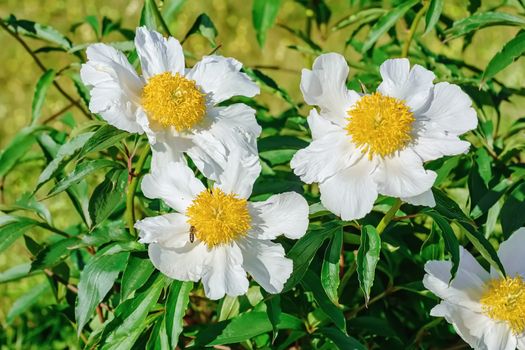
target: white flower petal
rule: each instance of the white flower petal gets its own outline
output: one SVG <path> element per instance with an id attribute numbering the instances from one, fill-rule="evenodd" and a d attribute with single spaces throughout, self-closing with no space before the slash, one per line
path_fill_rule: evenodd
<path id="1" fill-rule="evenodd" d="M 356 149 L 350 138 L 343 129 L 339 129 L 339 131 L 328 134 L 318 139 L 313 140 L 307 147 L 298 151 L 291 160 L 290 165 L 296 175 L 300 177 L 302 181 L 306 183 L 321 182 L 332 176 L 342 169 L 352 166 L 357 160 L 363 156 L 361 152 Z"/>
<path id="2" fill-rule="evenodd" d="M 144 176 L 142 183 L 142 190 L 145 196 L 149 198 L 159 198 L 163 200 L 172 208 L 179 212 L 184 213 L 187 207 L 189 206 L 196 195 L 205 190 L 204 185 L 195 176 L 193 172 L 186 164 L 172 162 L 165 165 L 164 167 Z"/>
<path id="3" fill-rule="evenodd" d="M 157 142 L 151 146 L 152 152 L 151 168 L 151 172 L 155 172 L 160 170 L 165 167 L 165 165 L 171 162 L 186 164 L 186 160 L 182 151 L 187 149 L 187 147 L 178 147 L 181 143 L 188 146 L 191 146 L 191 142 L 181 138 L 176 137 L 172 137 L 170 142 Z"/>
<path id="4" fill-rule="evenodd" d="M 215 185 L 220 188 L 226 193 L 233 193 L 242 198 L 249 198 L 252 192 L 253 186 L 261 171 L 260 161 L 255 143 L 255 139 L 250 137 L 250 139 L 245 138 L 239 140 L 239 145 L 232 148 L 228 156 L 226 163 L 221 165 L 222 171 L 219 175 Z"/>
<path id="5" fill-rule="evenodd" d="M 504 242 L 499 247 L 498 256 L 507 274 L 512 277 L 520 274 L 525 279 L 525 256 L 524 252 L 525 246 L 525 228 L 521 228 L 516 231 Z"/>
<path id="6" fill-rule="evenodd" d="M 172 37 L 165 38 L 159 33 L 155 31 L 149 30 L 145 27 L 140 27 L 136 29 L 135 45 L 141 64 L 143 74 L 146 78 L 150 78 L 155 75 L 166 72 L 170 72 L 174 74 L 178 73 L 182 75 L 184 74 L 185 63 L 183 51 L 179 41 Z"/>
<path id="7" fill-rule="evenodd" d="M 348 76 L 349 69 L 346 61 L 344 57 L 335 53 L 329 53 L 318 56 L 313 65 L 312 70 L 303 69 L 302 72 L 300 87 L 304 98 L 307 104 L 320 107 L 323 116 L 341 126 L 345 125 L 348 117 L 347 112 L 353 103 L 359 99 L 359 95 L 353 91 L 349 91 L 346 86 L 346 80 Z"/>
<path id="8" fill-rule="evenodd" d="M 495 348 L 488 348 L 484 340 L 485 335 L 491 332 L 495 324 L 487 317 L 482 314 L 475 312 L 463 307 L 443 301 L 431 310 L 430 315 L 437 317 L 444 317 L 449 323 L 453 325 L 455 330 L 462 339 L 475 349 L 484 350 L 491 350 Z"/>
<path id="9" fill-rule="evenodd" d="M 187 244 L 189 240 L 190 225 L 187 223 L 187 219 L 185 215 L 177 213 L 170 213 L 168 214 L 146 218 L 135 223 L 134 227 L 139 231 L 140 243 L 156 243 L 165 248 L 180 248 Z"/>
<path id="10" fill-rule="evenodd" d="M 249 235 L 258 239 L 262 239 L 271 240 L 282 234 L 291 239 L 298 239 L 304 235 L 308 226 L 308 218 L 309 208 L 305 199 L 297 193 L 293 192 L 288 192 L 280 194 L 274 195 L 262 202 L 250 202 L 248 206 L 252 221 L 252 229 L 249 233 Z"/>
<path id="11" fill-rule="evenodd" d="M 252 97 L 260 93 L 260 88 L 244 73 L 240 72 L 242 65 L 240 62 L 232 58 L 226 58 L 221 56 L 213 55 L 203 57 L 201 61 L 196 64 L 188 73 L 187 78 L 196 81 L 197 85 L 205 92 L 210 95 L 215 104 L 228 99 L 234 96 L 241 96 Z"/>
<path id="12" fill-rule="evenodd" d="M 293 261 L 285 257 L 285 252 L 283 247 L 279 244 L 266 240 L 260 240 L 247 237 L 237 241 L 243 255 L 243 267 L 267 292 L 275 294 L 281 292 L 285 283 L 291 275 L 293 268 Z"/>
<path id="13" fill-rule="evenodd" d="M 222 133 L 221 138 L 227 141 L 231 130 L 236 130 L 244 132 L 254 136 L 256 138 L 260 136 L 262 130 L 261 126 L 257 123 L 255 115 L 256 111 L 252 108 L 244 104 L 239 103 L 237 104 L 233 104 L 226 107 L 216 107 L 212 108 L 208 111 L 211 122 L 211 125 L 209 129 L 212 134 L 217 136 L 218 133 Z"/>
<path id="14" fill-rule="evenodd" d="M 206 296 L 210 299 L 214 300 L 222 298 L 225 294 L 231 296 L 243 295 L 247 292 L 249 284 L 245 271 L 242 266 L 243 262 L 243 258 L 240 248 L 234 243 L 228 246 L 224 245 L 217 246 L 211 249 L 203 272 L 202 281 Z"/>
<path id="15" fill-rule="evenodd" d="M 427 190 L 419 195 L 408 197 L 400 198 L 404 201 L 410 204 L 420 206 L 434 207 L 436 204 L 435 199 L 433 195 L 432 190 Z"/>
<path id="16" fill-rule="evenodd" d="M 93 44 L 88 47 L 87 52 L 88 63 L 82 65 L 80 73 L 82 81 L 90 90 L 91 99 L 89 107 L 91 112 L 99 114 L 110 124 L 120 129 L 134 133 L 142 133 L 143 129 L 137 122 L 137 112 L 140 102 L 141 91 L 144 84 L 126 58 L 123 54 L 112 47 L 104 44 Z"/>
<path id="17" fill-rule="evenodd" d="M 205 243 L 188 243 L 184 246 L 180 248 L 174 248 L 168 249 L 154 243 L 149 245 L 148 249 L 148 253 L 153 265 L 160 271 L 167 276 L 173 279 L 184 281 L 192 281 L 196 282 L 200 280 L 203 274 L 204 265 L 210 254 Z"/>
<path id="18" fill-rule="evenodd" d="M 377 189 L 377 185 L 372 175 L 375 168 L 375 164 L 364 157 L 352 166 L 340 171 L 320 184 L 321 200 L 323 206 L 344 220 L 351 220 L 358 219 L 363 217 L 372 210 L 374 202 L 378 195 Z"/>
<path id="19" fill-rule="evenodd" d="M 524 333 L 520 335 L 519 335 L 517 339 L 517 348 L 520 350 L 525 350 L 525 333 Z"/>
<path id="20" fill-rule="evenodd" d="M 425 270 L 427 273 L 424 277 L 423 283 L 427 289 L 431 291 L 439 297 L 451 303 L 468 308 L 473 311 L 478 312 L 482 311 L 479 301 L 484 293 L 486 283 L 490 278 L 490 274 L 484 270 L 472 255 L 466 250 L 460 247 L 460 264 L 456 276 L 449 285 L 451 276 L 450 272 L 452 265 L 450 261 L 430 261 L 425 264 Z"/>
<path id="21" fill-rule="evenodd" d="M 490 330 L 485 330 L 483 340 L 487 350 L 497 349 L 500 350 L 515 350 L 517 345 L 517 341 L 516 336 L 512 334 L 512 331 L 505 322 L 494 322 Z"/>
<path id="22" fill-rule="evenodd" d="M 313 141 L 319 139 L 329 134 L 341 131 L 341 127 L 331 122 L 328 119 L 321 117 L 316 109 L 312 109 L 309 114 L 307 120 L 311 133 Z"/>
<path id="23" fill-rule="evenodd" d="M 476 128 L 478 122 L 476 112 L 471 106 L 472 102 L 470 98 L 459 86 L 444 82 L 435 85 L 433 92 L 433 97 L 429 109 L 422 113 L 423 120 L 425 118 L 426 130 L 433 131 L 437 128 L 446 135 L 459 135 Z"/>
<path id="24" fill-rule="evenodd" d="M 425 132 L 423 136 L 419 136 L 416 140 L 416 143 L 413 147 L 414 151 L 420 156 L 423 161 L 435 160 L 444 156 L 454 155 L 467 153 L 470 147 L 470 143 L 465 141 L 460 140 L 456 135 L 448 135 L 436 130 Z"/>
<path id="25" fill-rule="evenodd" d="M 376 174 L 379 193 L 389 196 L 396 197 L 410 197 L 418 195 L 430 189 L 434 183 L 437 175 L 435 172 L 424 169 L 421 158 L 411 149 L 407 149 L 393 156 L 382 159 Z"/>
<path id="26" fill-rule="evenodd" d="M 380 71 L 383 81 L 378 88 L 377 91 L 384 95 L 390 96 L 404 101 L 410 107 L 412 111 L 416 113 L 427 105 L 431 96 L 431 90 L 435 77 L 434 73 L 418 65 L 414 65 L 410 70 L 410 62 L 405 58 L 387 60 L 380 66 Z"/>

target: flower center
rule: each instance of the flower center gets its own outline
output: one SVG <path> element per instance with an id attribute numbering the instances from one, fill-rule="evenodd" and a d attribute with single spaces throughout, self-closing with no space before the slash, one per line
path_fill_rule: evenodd
<path id="1" fill-rule="evenodd" d="M 363 96 L 347 113 L 349 115 L 348 122 L 346 129 L 356 146 L 360 147 L 363 153 L 367 153 L 370 160 L 376 155 L 383 157 L 390 155 L 396 151 L 403 149 L 411 140 L 412 125 L 415 119 L 408 106 L 402 101 L 392 97 L 385 96 L 377 92 L 370 95 Z"/>
<path id="2" fill-rule="evenodd" d="M 228 243 L 238 238 L 246 235 L 251 226 L 251 218 L 249 214 L 246 200 L 238 198 L 235 194 L 225 194 L 220 188 L 213 188 L 211 191 L 207 190 L 201 192 L 193 201 L 187 210 L 188 222 L 193 228 L 193 232 L 196 237 L 207 244 L 209 249 L 217 245 Z"/>
<path id="3" fill-rule="evenodd" d="M 142 105 L 150 118 L 165 127 L 172 126 L 178 131 L 188 130 L 204 118 L 206 107 L 205 103 L 206 101 L 205 94 L 200 91 L 197 87 L 195 81 L 187 79 L 178 73 L 174 75 L 169 72 L 165 72 L 151 77 L 148 82 L 144 87 L 142 93 Z"/>
<path id="4" fill-rule="evenodd" d="M 525 330 L 525 282 L 520 275 L 513 278 L 507 277 L 502 279 L 492 280 L 488 283 L 487 289 L 480 300 L 484 313 L 492 319 L 506 322 L 512 330 L 514 334 L 522 334 Z"/>

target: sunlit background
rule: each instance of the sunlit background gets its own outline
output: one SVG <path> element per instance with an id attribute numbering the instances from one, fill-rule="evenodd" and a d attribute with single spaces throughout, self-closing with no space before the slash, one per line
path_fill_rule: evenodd
<path id="1" fill-rule="evenodd" d="M 175 21 L 169 24 L 171 33 L 182 39 L 199 13 L 207 13 L 218 29 L 218 42 L 221 46 L 218 53 L 237 58 L 247 66 L 260 68 L 288 91 L 295 100 L 302 101 L 298 86 L 301 69 L 311 65 L 313 57 L 288 48 L 288 46 L 298 44 L 298 40 L 277 25 L 270 30 L 265 47 L 259 48 L 251 22 L 251 2 L 247 0 L 192 0 L 185 3 L 178 13 Z M 0 0 L 0 16 L 5 17 L 12 13 L 18 18 L 31 20 L 50 25 L 67 34 L 74 44 L 96 42 L 95 34 L 88 25 L 84 24 L 71 33 L 72 25 L 83 20 L 88 15 L 93 15 L 100 19 L 104 16 L 120 22 L 124 28 L 134 29 L 139 20 L 143 0 L 93 0 L 89 1 L 71 0 Z M 29 124 L 34 87 L 41 71 L 21 45 L 5 32 L 0 30 L 0 149 L 4 147 L 17 131 Z M 431 33 L 422 39 L 436 51 L 461 60 L 482 69 L 503 44 L 517 33 L 518 28 L 494 27 L 477 32 L 472 39 L 473 43 L 465 53 L 461 53 L 463 39 L 458 39 L 445 46 Z M 20 194 L 33 187 L 40 170 L 33 167 L 20 166 L 6 179 L 4 201 L 11 202 Z M 344 31 L 332 32 L 329 27 L 322 31 L 314 30 L 313 37 L 324 50 L 344 53 L 350 62 L 358 63 L 360 56 L 350 47 L 344 47 L 348 34 Z M 5 316 L 16 297 L 36 283 L 30 278 L 22 281 L 0 286 L 0 324 L 5 325 Z M 303 7 L 295 1 L 285 0 L 276 21 L 297 28 L 305 25 L 307 14 Z M 522 59 L 495 76 L 508 86 L 519 88 L 525 86 L 525 66 Z M 23 244 L 20 240 L 5 254 L 0 254 L 0 272 L 29 259 Z M 196 58 L 209 53 L 212 49 L 206 40 L 198 36 L 192 36 L 184 45 L 184 49 Z M 330 25 L 352 13 L 349 0 L 328 0 L 328 4 L 332 10 Z M 468 0 L 446 0 L 444 13 L 454 19 L 466 17 Z M 51 87 L 49 97 L 43 111 L 44 118 L 62 109 L 68 103 Z M 51 52 L 39 55 L 46 66 L 59 70 L 70 64 L 66 55 Z M 516 99 L 503 104 L 502 113 L 507 121 L 522 116 L 525 101 Z M 272 96 L 263 94 L 260 98 L 273 109 L 278 110 L 284 108 L 280 101 Z M 61 203 L 53 200 L 50 208 L 53 213 L 68 210 L 66 200 Z M 482 10 L 487 10 L 498 1 L 482 1 Z M 407 32 L 404 21 L 395 25 L 398 32 Z M 72 113 L 79 122 L 83 120 L 81 114 L 71 108 Z M 120 41 L 124 39 L 118 34 L 111 34 L 110 40 Z M 41 45 L 27 38 L 32 48 L 36 49 Z M 69 90 L 74 90 L 65 79 L 63 85 Z M 196 61 L 190 58 L 187 63 L 191 65 Z M 368 30 L 363 30 L 360 36 L 365 36 Z"/>

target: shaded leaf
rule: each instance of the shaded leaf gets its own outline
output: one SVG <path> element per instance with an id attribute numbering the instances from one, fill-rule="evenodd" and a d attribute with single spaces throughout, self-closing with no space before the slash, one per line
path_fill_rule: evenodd
<path id="1" fill-rule="evenodd" d="M 183 321 L 189 302 L 189 295 L 193 287 L 193 282 L 173 281 L 170 287 L 170 289 L 166 303 L 166 326 L 170 347 L 173 349 L 177 347 L 179 337 L 183 330 Z"/>
<path id="2" fill-rule="evenodd" d="M 482 80 L 485 81 L 491 78 L 499 72 L 508 66 L 520 57 L 525 54 L 525 31 L 521 30 L 515 37 L 505 44 L 503 48 L 494 56 L 488 64 L 483 74 Z"/>
<path id="3" fill-rule="evenodd" d="M 40 117 L 43 105 L 49 88 L 53 82 L 55 77 L 55 71 L 51 69 L 47 69 L 43 74 L 38 81 L 36 85 L 32 105 L 32 111 L 31 124 L 33 125 L 37 122 Z"/>
<path id="4" fill-rule="evenodd" d="M 444 0 L 430 0 L 429 7 L 426 13 L 426 25 L 424 34 L 428 33 L 435 27 L 438 22 L 441 15 L 444 3 Z"/>
<path id="5" fill-rule="evenodd" d="M 281 0 L 254 0 L 252 10 L 252 23 L 254 28 L 256 32 L 256 36 L 260 47 L 263 47 L 266 40 L 266 34 L 268 30 L 273 26 L 281 4 Z"/>
<path id="6" fill-rule="evenodd" d="M 328 297 L 334 304 L 338 305 L 338 290 L 340 282 L 340 260 L 343 243 L 343 233 L 342 229 L 334 234 L 326 249 L 324 256 L 321 272 L 321 283 Z"/>
<path id="7" fill-rule="evenodd" d="M 206 13 L 201 13 L 197 18 L 192 26 L 182 41 L 183 42 L 190 36 L 194 34 L 200 34 L 205 38 L 211 43 L 212 47 L 217 47 L 215 40 L 218 34 L 217 30 L 211 19 L 210 19 Z"/>
<path id="8" fill-rule="evenodd" d="M 456 38 L 467 34 L 475 30 L 478 30 L 485 27 L 498 25 L 519 26 L 525 26 L 525 18 L 502 12 L 485 12 L 483 13 L 478 13 L 466 18 L 456 21 L 452 27 L 445 32 L 448 36 L 448 39 Z"/>
<path id="9" fill-rule="evenodd" d="M 374 282 L 375 274 L 375 269 L 380 257 L 381 245 L 381 240 L 379 235 L 374 227 L 370 225 L 366 225 L 362 227 L 361 236 L 361 244 L 360 244 L 357 256 L 357 270 L 360 287 L 362 290 L 365 297 L 365 304 L 367 304 L 370 299 L 370 291 Z"/>

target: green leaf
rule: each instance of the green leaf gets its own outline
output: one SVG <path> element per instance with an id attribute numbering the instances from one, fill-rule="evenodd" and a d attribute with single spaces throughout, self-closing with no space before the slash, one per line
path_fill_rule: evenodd
<path id="1" fill-rule="evenodd" d="M 445 218 L 444 218 L 437 212 L 433 210 L 428 210 L 427 213 L 434 221 L 440 229 L 442 236 L 444 240 L 446 249 L 450 254 L 452 263 L 451 274 L 451 281 L 455 277 L 459 267 L 460 259 L 460 252 L 459 243 L 457 238 L 452 228 Z"/>
<path id="2" fill-rule="evenodd" d="M 53 196 L 67 189 L 74 184 L 79 182 L 87 176 L 96 171 L 109 166 L 116 167 L 120 167 L 120 165 L 112 160 L 104 159 L 94 159 L 96 160 L 85 161 L 77 165 L 77 167 L 69 174 L 59 181 L 49 193 L 48 196 Z"/>
<path id="3" fill-rule="evenodd" d="M 340 260 L 343 243 L 343 232 L 342 229 L 335 233 L 326 249 L 321 270 L 321 283 L 330 300 L 336 305 L 338 305 L 338 290 L 340 282 Z"/>
<path id="4" fill-rule="evenodd" d="M 47 69 L 43 74 L 37 82 L 34 94 L 32 105 L 32 114 L 31 123 L 33 126 L 37 122 L 40 117 L 43 105 L 49 88 L 53 82 L 55 77 L 55 71 L 51 69 Z"/>
<path id="5" fill-rule="evenodd" d="M 504 235 L 507 239 L 511 236 L 514 231 L 525 225 L 525 215 L 522 214 L 525 213 L 525 182 L 523 182 L 515 187 L 513 191 L 509 195 L 504 203 L 500 213 L 500 217 L 502 228 Z"/>
<path id="6" fill-rule="evenodd" d="M 49 283 L 45 282 L 35 287 L 32 288 L 18 299 L 15 302 L 9 311 L 6 318 L 7 323 L 10 324 L 14 321 L 15 318 L 23 313 L 29 309 L 33 305 L 37 303 L 39 299 L 43 294 L 49 290 Z"/>
<path id="7" fill-rule="evenodd" d="M 170 347 L 171 349 L 175 349 L 177 346 L 179 337 L 183 330 L 183 321 L 189 302 L 189 295 L 193 288 L 193 282 L 173 281 L 170 287 L 170 289 L 166 303 L 166 325 Z"/>
<path id="8" fill-rule="evenodd" d="M 320 279 L 315 273 L 310 270 L 308 270 L 305 274 L 301 282 L 305 289 L 312 291 L 315 300 L 319 306 L 322 311 L 330 318 L 339 329 L 346 333 L 346 320 L 342 310 L 336 306 L 334 304 L 328 297 L 321 285 Z"/>
<path id="9" fill-rule="evenodd" d="M 281 0 L 254 0 L 252 10 L 252 23 L 254 28 L 256 32 L 256 36 L 260 47 L 263 47 L 266 40 L 266 35 L 268 30 L 273 26 L 281 4 Z"/>
<path id="10" fill-rule="evenodd" d="M 36 139 L 35 136 L 45 128 L 38 126 L 32 126 L 21 129 L 0 154 L 0 178 L 1 178 L 8 174 L 17 163 L 19 159 L 23 157 L 34 143 Z"/>
<path id="11" fill-rule="evenodd" d="M 361 52 L 364 53 L 368 51 L 376 42 L 381 36 L 394 26 L 397 21 L 411 8 L 420 2 L 419 0 L 407 0 L 384 15 L 377 21 L 371 29 L 363 45 Z"/>
<path id="12" fill-rule="evenodd" d="M 155 14 L 156 6 L 155 1 L 153 0 L 145 0 L 144 3 L 141 14 L 139 22 L 141 26 L 146 26 L 148 29 L 153 30 L 157 30 L 158 26 L 157 25 L 157 19 Z"/>
<path id="13" fill-rule="evenodd" d="M 256 82 L 260 84 L 262 88 L 264 88 L 270 92 L 276 94 L 291 105 L 294 109 L 296 106 L 295 102 L 293 101 L 288 92 L 281 87 L 270 77 L 259 70 L 246 67 L 244 67 L 243 70 L 248 76 Z"/>
<path id="14" fill-rule="evenodd" d="M 116 128 L 108 124 L 106 124 L 97 129 L 87 141 L 83 147 L 79 154 L 79 158 L 83 158 L 85 156 L 90 153 L 108 149 L 109 147 L 113 146 L 130 135 L 128 133 L 122 130 Z"/>
<path id="15" fill-rule="evenodd" d="M 74 237 L 70 238 L 62 239 L 46 247 L 39 252 L 34 260 L 31 265 L 31 271 L 41 270 L 52 267 L 63 261 L 64 258 L 70 255 L 70 248 L 80 243 L 80 239 Z"/>
<path id="16" fill-rule="evenodd" d="M 366 347 L 360 343 L 354 338 L 345 334 L 341 330 L 331 327 L 323 327 L 318 330 L 318 333 L 324 335 L 329 339 L 341 350 L 367 350 L 367 347 Z"/>
<path id="17" fill-rule="evenodd" d="M 378 8 L 372 8 L 368 9 L 364 9 L 352 14 L 338 22 L 337 24 L 332 27 L 332 31 L 337 31 L 353 24 L 360 24 L 372 22 L 374 20 L 385 14 L 387 11 L 386 9 Z"/>
<path id="18" fill-rule="evenodd" d="M 428 9 L 426 13 L 426 26 L 424 34 L 428 33 L 435 27 L 438 22 L 441 15 L 444 3 L 444 0 L 430 0 L 429 8 Z"/>
<path id="19" fill-rule="evenodd" d="M 273 343 L 277 337 L 278 333 L 278 326 L 280 322 L 280 318 L 282 313 L 281 304 L 281 298 L 279 294 L 274 295 L 267 295 L 265 298 L 265 302 L 267 309 L 267 314 L 271 324 L 273 333 L 272 342 Z"/>
<path id="20" fill-rule="evenodd" d="M 31 265 L 30 263 L 26 263 L 18 265 L 17 265 L 7 270 L 0 273 L 0 284 L 18 280 L 19 279 L 31 276 L 34 273 L 30 273 Z"/>
<path id="21" fill-rule="evenodd" d="M 190 36 L 194 34 L 200 34 L 205 38 L 211 43 L 212 47 L 217 47 L 215 40 L 218 34 L 217 30 L 211 19 L 210 19 L 206 13 L 201 13 L 197 18 L 192 26 L 182 41 L 183 42 Z"/>
<path id="22" fill-rule="evenodd" d="M 115 316 L 105 327 L 101 339 L 102 346 L 101 349 L 127 349 L 131 347 L 146 326 L 145 321 L 149 312 L 157 302 L 165 283 L 165 279 L 162 274 L 154 274 L 148 281 L 138 292 L 134 297 L 123 302 L 114 311 Z"/>
<path id="23" fill-rule="evenodd" d="M 445 32 L 448 36 L 448 40 L 465 35 L 473 31 L 486 27 L 498 25 L 517 26 L 525 26 L 525 18 L 502 12 L 486 12 L 482 13 L 478 13 L 455 22 L 452 27 Z"/>
<path id="24" fill-rule="evenodd" d="M 122 277 L 121 288 L 121 299 L 126 300 L 131 294 L 142 286 L 147 281 L 154 271 L 154 267 L 151 263 L 149 259 L 144 259 L 134 255 L 130 255 L 127 263 Z"/>
<path id="25" fill-rule="evenodd" d="M 279 135 L 277 136 L 272 136 L 266 137 L 259 139 L 257 143 L 259 151 L 262 152 L 272 150 L 286 149 L 290 149 L 297 150 L 302 149 L 308 146 L 308 142 L 296 137 L 290 136 L 283 136 Z"/>
<path id="26" fill-rule="evenodd" d="M 368 304 L 370 297 L 370 291 L 374 281 L 375 275 L 375 269 L 380 257 L 381 245 L 381 240 L 379 235 L 374 227 L 370 225 L 366 225 L 362 227 L 361 238 L 361 242 L 357 256 L 357 270 L 360 287 L 364 294 L 365 298 L 365 304 Z"/>
<path id="27" fill-rule="evenodd" d="M 499 72 L 508 66 L 525 53 L 525 31 L 521 30 L 515 37 L 505 44 L 501 50 L 494 56 L 488 64 L 483 74 L 482 81 L 486 81 L 494 76 Z"/>
<path id="28" fill-rule="evenodd" d="M 103 182 L 98 185 L 93 192 L 89 202 L 89 210 L 90 216 L 95 226 L 99 224 L 109 217 L 119 206 L 124 203 L 125 193 L 127 184 L 128 174 L 127 170 L 123 169 L 112 169 L 106 176 Z"/>
<path id="29" fill-rule="evenodd" d="M 307 270 L 318 249 L 319 249 L 326 239 L 330 238 L 337 232 L 341 230 L 340 224 L 335 223 L 326 223 L 323 228 L 312 230 L 308 230 L 306 234 L 296 242 L 294 246 L 290 250 L 287 255 L 287 257 L 293 260 L 293 272 L 283 288 L 283 293 L 291 289 L 300 281 Z"/>
<path id="30" fill-rule="evenodd" d="M 80 280 L 78 284 L 78 297 L 75 309 L 75 316 L 78 326 L 77 330 L 79 334 L 92 315 L 97 305 L 101 302 L 112 287 L 119 274 L 124 268 L 129 255 L 129 252 L 122 252 L 112 255 L 98 255 L 90 259 L 80 275 Z"/>
<path id="31" fill-rule="evenodd" d="M 13 29 L 19 33 L 30 37 L 47 41 L 58 45 L 58 46 L 66 51 L 72 47 L 70 40 L 53 27 L 36 23 L 32 21 L 24 20 L 19 20 L 11 14 L 7 22 Z"/>
<path id="32" fill-rule="evenodd" d="M 465 234 L 469 240 L 480 253 L 485 260 L 489 262 L 491 266 L 492 266 L 503 275 L 505 275 L 505 271 L 503 266 L 500 261 L 496 251 L 489 241 L 474 227 L 470 225 L 466 224 L 462 224 Z"/>
<path id="33" fill-rule="evenodd" d="M 224 321 L 209 325 L 197 333 L 194 345 L 198 347 L 238 343 L 272 331 L 272 326 L 270 321 L 266 312 L 257 312 L 253 311 L 242 314 L 231 320 Z M 278 325 L 278 330 L 303 330 L 304 326 L 302 320 L 288 314 L 282 312 L 280 322 Z"/>
<path id="34" fill-rule="evenodd" d="M 0 224 L 0 253 L 6 249 L 31 228 L 37 225 L 39 223 L 31 219 L 25 218 L 15 218 L 15 219 L 4 224 Z"/>
<path id="35" fill-rule="evenodd" d="M 34 195 L 30 193 L 23 193 L 16 201 L 14 205 L 11 205 L 8 207 L 18 210 L 22 209 L 31 211 L 35 213 L 40 217 L 46 221 L 47 223 L 51 223 L 52 219 L 51 214 L 48 209 L 41 201 L 37 201 Z"/>
<path id="36" fill-rule="evenodd" d="M 491 158 L 487 151 L 483 148 L 479 148 L 476 152 L 475 160 L 478 166 L 478 170 L 479 174 L 485 185 L 488 187 L 491 179 L 492 179 Z"/>
<path id="37" fill-rule="evenodd" d="M 181 9 L 186 2 L 186 0 L 164 0 L 162 8 L 162 15 L 165 19 L 168 24 L 172 24 L 170 23 L 174 21 L 175 16 Z"/>
<path id="38" fill-rule="evenodd" d="M 61 145 L 53 159 L 46 167 L 41 173 L 37 182 L 37 188 L 38 188 L 52 178 L 62 171 L 64 167 L 73 155 L 84 146 L 87 141 L 92 137 L 94 133 L 90 132 L 81 134 L 72 139 L 68 142 L 62 145 Z"/>

